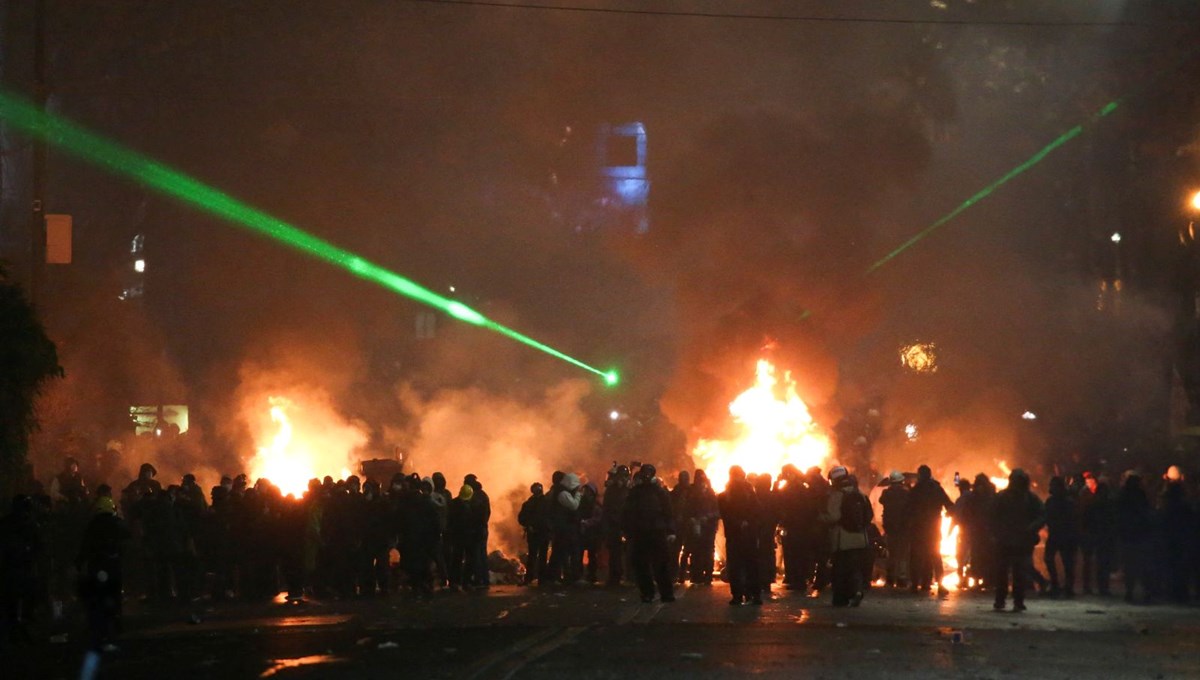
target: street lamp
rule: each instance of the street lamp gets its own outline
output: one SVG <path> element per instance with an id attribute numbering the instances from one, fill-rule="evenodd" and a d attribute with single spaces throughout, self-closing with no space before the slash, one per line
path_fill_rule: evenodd
<path id="1" fill-rule="evenodd" d="M 1200 212 L 1200 191 L 1196 191 L 1192 196 L 1190 201 L 1190 205 L 1193 211 Z"/>

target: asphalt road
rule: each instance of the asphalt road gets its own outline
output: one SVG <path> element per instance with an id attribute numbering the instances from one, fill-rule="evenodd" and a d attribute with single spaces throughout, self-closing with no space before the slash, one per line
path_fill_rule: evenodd
<path id="1" fill-rule="evenodd" d="M 827 600 L 781 591 L 762 607 L 729 607 L 727 586 L 682 589 L 675 604 L 642 604 L 634 589 L 584 586 L 556 589 L 496 587 L 485 593 L 443 594 L 423 603 L 403 596 L 363 601 L 206 605 L 196 610 L 201 621 L 190 621 L 191 610 L 140 610 L 133 606 L 118 651 L 104 656 L 100 678 L 572 678 L 734 677 L 749 674 L 767 677 L 1175 678 L 1200 676 L 1200 607 L 1129 606 L 1118 599 L 1085 597 L 1070 601 L 1030 599 L 1027 613 L 995 613 L 987 595 L 954 593 L 944 601 L 927 595 L 873 591 L 859 609 L 833 609 Z M 82 658 L 82 631 L 70 630 L 66 642 L 40 642 L 31 647 L 6 650 L 0 677 L 75 678 Z"/>

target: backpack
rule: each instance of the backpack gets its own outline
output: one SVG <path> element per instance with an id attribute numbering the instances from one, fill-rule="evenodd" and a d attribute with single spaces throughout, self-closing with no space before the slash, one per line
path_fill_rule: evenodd
<path id="1" fill-rule="evenodd" d="M 861 533 L 865 530 L 869 521 L 868 514 L 867 502 L 861 493 L 849 492 L 844 492 L 841 500 L 839 525 L 843 530 L 853 533 Z"/>

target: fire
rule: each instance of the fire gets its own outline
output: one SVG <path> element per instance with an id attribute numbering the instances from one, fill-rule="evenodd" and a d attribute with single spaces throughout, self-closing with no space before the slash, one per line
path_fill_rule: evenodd
<path id="1" fill-rule="evenodd" d="M 268 399 L 270 421 L 278 428 L 268 444 L 258 447 L 255 457 L 249 461 L 250 476 L 252 480 L 267 479 L 285 495 L 302 496 L 306 490 L 310 479 L 336 473 L 343 479 L 352 473 L 345 465 L 332 460 L 322 460 L 312 446 L 295 437 L 295 430 L 288 412 L 296 408 L 292 402 L 282 397 L 273 396 Z"/>
<path id="2" fill-rule="evenodd" d="M 939 553 L 942 560 L 944 577 L 941 582 L 943 587 L 950 589 L 958 588 L 961 581 L 958 574 L 959 564 L 957 547 L 960 529 L 958 525 L 953 523 L 951 519 L 943 509 L 940 521 L 940 532 Z M 998 491 L 1008 487 L 1008 476 L 1012 471 L 1004 460 L 995 461 L 1004 476 L 990 476 L 989 479 Z M 968 580 L 968 585 L 972 587 L 982 582 L 971 576 Z"/>
<path id="3" fill-rule="evenodd" d="M 756 368 L 756 379 L 754 385 L 736 397 L 729 405 L 729 411 L 739 429 L 739 434 L 732 440 L 702 439 L 694 446 L 693 457 L 699 466 L 706 470 L 715 490 L 723 490 L 728 481 L 728 471 L 731 465 L 741 465 L 747 472 L 778 474 L 784 465 L 790 463 L 803 470 L 813 466 L 824 467 L 830 457 L 831 447 L 829 439 L 819 428 L 796 391 L 796 385 L 789 372 L 784 372 L 782 380 L 777 377 L 776 369 L 768 360 L 758 360 Z"/>

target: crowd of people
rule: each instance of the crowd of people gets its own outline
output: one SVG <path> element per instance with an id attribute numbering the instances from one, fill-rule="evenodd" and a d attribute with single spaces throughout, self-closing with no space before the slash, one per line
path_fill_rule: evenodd
<path id="1" fill-rule="evenodd" d="M 313 479 L 302 497 L 286 496 L 265 478 L 250 485 L 247 476 L 225 477 L 206 494 L 191 474 L 164 488 L 153 465 L 142 464 L 137 477 L 118 493 L 105 483 L 90 489 L 72 458 L 44 491 L 15 496 L 10 512 L 0 523 L 0 620 L 5 638 L 26 635 L 25 623 L 42 608 L 56 609 L 75 594 L 85 603 L 97 647 L 109 644 L 125 598 L 135 597 L 153 604 L 190 603 L 201 599 L 272 599 L 285 592 L 287 599 L 378 596 L 406 587 L 417 597 L 431 597 L 436 586 L 449 590 L 488 588 L 489 578 L 487 547 L 491 502 L 478 477 L 468 474 L 455 495 L 443 475 L 395 474 L 384 488 L 378 481 L 351 476 L 343 480 Z"/>
<path id="2" fill-rule="evenodd" d="M 601 489 L 572 472 L 554 472 L 547 488 L 535 482 L 516 517 L 526 536 L 524 585 L 548 587 L 584 583 L 623 584 L 631 573 L 644 602 L 673 602 L 677 584 L 708 586 L 716 579 L 730 582 L 731 605 L 761 605 L 781 576 L 783 588 L 815 596 L 830 591 L 833 606 L 859 606 L 878 572 L 881 586 L 946 595 L 942 556 L 943 516 L 958 526 L 957 584 L 994 593 L 996 608 L 1022 611 L 1031 586 L 1050 596 L 1074 597 L 1077 572 L 1085 594 L 1109 595 L 1114 574 L 1119 568 L 1127 599 L 1187 601 L 1200 594 L 1200 514 L 1179 470 L 1173 466 L 1155 490 L 1138 473 L 1125 473 L 1116 492 L 1102 474 L 1050 478 L 1044 502 L 1023 470 L 1013 470 L 1002 491 L 985 475 L 956 481 L 958 497 L 953 500 L 924 464 L 915 475 L 894 472 L 882 482 L 877 504 L 845 466 L 803 471 L 786 465 L 777 478 L 732 467 L 724 490 L 716 491 L 703 470 L 682 471 L 669 486 L 651 464 L 612 465 Z M 384 486 L 375 479 L 313 480 L 301 498 L 284 495 L 268 481 L 226 476 L 206 494 L 191 474 L 164 488 L 149 463 L 118 493 L 103 483 L 91 489 L 70 458 L 45 490 L 17 496 L 0 524 L 0 615 L 6 637 L 23 634 L 23 624 L 41 607 L 77 596 L 86 606 L 96 647 L 110 644 L 125 596 L 161 603 L 238 598 L 370 597 L 406 588 L 417 598 L 428 598 L 437 590 L 485 589 L 491 584 L 488 549 L 491 502 L 477 476 L 468 474 L 455 494 L 443 474 L 395 474 Z M 1045 535 L 1044 576 L 1034 565 L 1034 549 Z M 718 558 L 718 533 L 725 535 Z"/>

